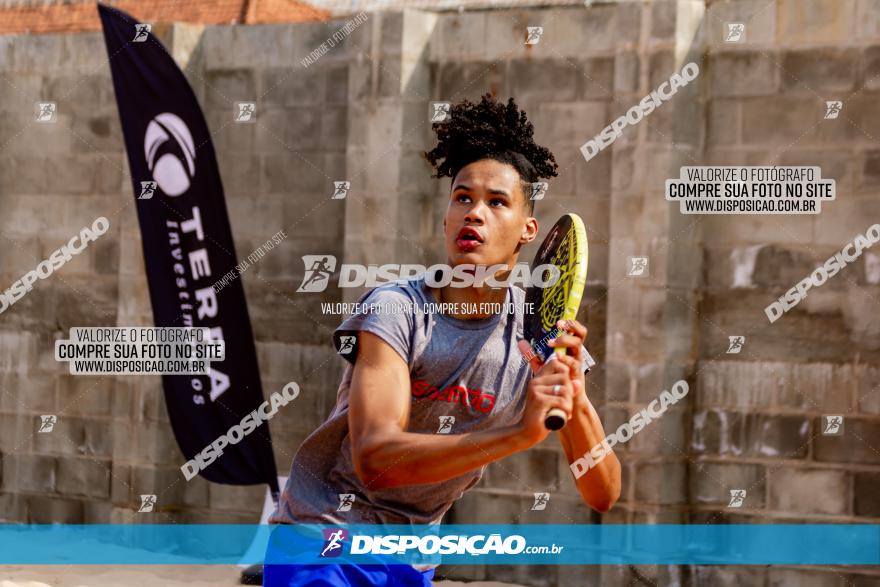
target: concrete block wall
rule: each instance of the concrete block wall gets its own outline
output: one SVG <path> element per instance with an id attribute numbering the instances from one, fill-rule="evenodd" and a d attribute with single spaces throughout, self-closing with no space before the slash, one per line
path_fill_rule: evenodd
<path id="1" fill-rule="evenodd" d="M 443 262 L 441 225 L 450 180 L 435 180 L 420 153 L 432 147 L 429 102 L 514 96 L 535 125 L 535 139 L 555 153 L 560 170 L 536 212 L 543 228 L 570 210 L 584 217 L 590 237 L 590 276 L 580 319 L 590 327 L 588 346 L 600 364 L 589 378 L 589 392 L 610 432 L 681 377 L 691 384 L 688 398 L 618 451 L 624 466 L 624 495 L 611 513 L 598 517 L 581 503 L 557 440 L 489 467 L 483 481 L 451 510 L 449 522 L 597 523 L 765 521 L 877 522 L 880 436 L 876 258 L 869 252 L 771 326 L 762 309 L 875 220 L 879 153 L 874 147 L 880 8 L 868 0 L 669 1 L 458 13 L 369 13 L 367 21 L 307 69 L 299 62 L 346 22 L 207 28 L 172 25 L 158 31 L 187 72 L 212 131 L 239 258 L 282 229 L 289 236 L 243 276 L 266 395 L 295 379 L 303 389 L 299 400 L 270 423 L 279 473 L 286 474 L 298 444 L 326 417 L 334 401 L 342 364 L 328 341 L 339 316 L 322 316 L 320 302 L 354 300 L 361 291 L 329 288 L 322 294 L 298 294 L 304 254 L 333 254 L 340 263 Z M 8 521 L 143 522 L 138 494 L 159 494 L 154 522 L 256 522 L 265 490 L 184 481 L 178 470 L 182 460 L 168 424 L 159 378 L 72 377 L 52 357 L 52 342 L 73 326 L 151 324 L 140 241 L 105 51 L 100 34 L 0 37 L 0 242 L 0 278 L 5 288 L 100 214 L 111 219 L 111 231 L 0 316 L 0 516 Z M 817 165 L 837 182 L 837 198 L 818 216 L 683 216 L 662 198 L 662 184 L 684 164 Z M 507 580 L 530 585 L 597 584 L 833 584 L 841 575 L 828 569 L 641 567 L 515 568 L 469 566 L 442 569 L 451 578 Z M 692 59 L 700 64 L 700 78 L 587 163 L 577 148 Z M 57 100 L 60 120 L 52 126 L 33 123 L 33 101 Z M 844 414 L 847 435 L 822 437 L 818 421 L 824 413 Z M 626 259 L 634 255 L 649 257 L 650 275 L 640 281 L 626 276 Z M 725 22 L 747 22 L 747 44 L 723 44 Z M 233 123 L 235 101 L 257 102 L 256 124 Z M 730 488 L 748 488 L 747 504 L 738 511 L 725 507 Z M 36 435 L 38 415 L 58 413 L 56 432 Z M 822 120 L 824 100 L 844 101 L 840 119 Z M 346 200 L 330 200 L 334 180 L 352 182 Z M 525 26 L 544 26 L 540 44 L 525 46 Z M 847 581 L 863 585 L 875 580 L 862 569 L 847 569 Z M 727 355 L 727 336 L 746 335 L 744 351 Z M 547 510 L 531 511 L 534 491 L 552 494 Z"/>

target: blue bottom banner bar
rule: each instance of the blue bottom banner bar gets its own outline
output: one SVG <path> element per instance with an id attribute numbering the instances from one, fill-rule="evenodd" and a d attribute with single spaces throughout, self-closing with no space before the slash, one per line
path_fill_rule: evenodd
<path id="1" fill-rule="evenodd" d="M 602 564 L 793 565 L 880 565 L 880 525 L 797 524 L 751 525 L 450 525 L 419 526 L 405 525 L 167 525 L 0 525 L 0 564 L 92 564 L 96 565 L 203 564 L 463 564 L 592 565 Z"/>

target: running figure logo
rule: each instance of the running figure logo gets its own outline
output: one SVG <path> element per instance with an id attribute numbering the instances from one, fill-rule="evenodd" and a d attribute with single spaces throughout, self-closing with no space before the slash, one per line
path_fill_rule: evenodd
<path id="1" fill-rule="evenodd" d="M 142 502 L 138 510 L 138 513 L 148 513 L 152 512 L 155 505 L 157 501 L 157 496 L 154 494 L 144 494 L 140 495 Z"/>
<path id="2" fill-rule="evenodd" d="M 327 529 L 323 529 L 324 539 L 324 547 L 319 556 L 322 557 L 338 557 L 342 552 L 342 544 L 348 537 L 348 529 Z"/>
<path id="3" fill-rule="evenodd" d="M 527 38 L 525 42 L 526 45 L 534 45 L 539 43 L 541 37 L 543 32 L 543 27 L 527 27 Z"/>
<path id="4" fill-rule="evenodd" d="M 341 512 L 350 511 L 355 500 L 355 494 L 338 494 L 339 500 L 339 505 L 336 511 Z"/>
<path id="5" fill-rule="evenodd" d="M 347 192 L 350 188 L 350 181 L 334 181 L 334 193 L 331 199 L 345 199 Z"/>
<path id="6" fill-rule="evenodd" d="M 432 105 L 432 113 L 431 122 L 443 122 L 450 113 L 451 103 L 447 102 L 433 102 Z"/>
<path id="7" fill-rule="evenodd" d="M 329 278 L 336 268 L 336 260 L 335 256 L 329 255 L 306 255 L 302 257 L 305 269 L 305 275 L 302 283 L 296 292 L 321 292 L 325 290 L 329 282 Z"/>
<path id="8" fill-rule="evenodd" d="M 825 110 L 824 119 L 837 119 L 842 109 L 842 101 L 826 101 L 826 105 Z"/>
<path id="9" fill-rule="evenodd" d="M 548 502 L 549 502 L 549 493 L 541 492 L 540 493 L 536 492 L 534 495 L 534 503 L 530 510 L 535 511 L 545 510 Z"/>
<path id="10" fill-rule="evenodd" d="M 737 354 L 741 351 L 745 341 L 745 336 L 729 336 L 729 346 L 727 350 L 727 354 Z"/>
<path id="11" fill-rule="evenodd" d="M 548 188 L 548 182 L 541 181 L 531 183 L 531 193 L 530 200 L 543 200 Z"/>
<path id="12" fill-rule="evenodd" d="M 235 102 L 235 114 L 234 121 L 238 123 L 256 122 L 255 109 L 255 102 Z"/>
<path id="13" fill-rule="evenodd" d="M 629 276 L 638 277 L 647 275 L 648 261 L 648 257 L 628 257 L 628 264 L 627 275 Z"/>
<path id="14" fill-rule="evenodd" d="M 439 426 L 437 432 L 439 434 L 448 434 L 452 431 L 452 427 L 455 422 L 455 416 L 439 416 Z"/>
<path id="15" fill-rule="evenodd" d="M 336 352 L 341 355 L 347 355 L 354 349 L 354 345 L 356 341 L 356 336 L 341 336 L 339 350 Z"/>
<path id="16" fill-rule="evenodd" d="M 151 32 L 151 24 L 143 23 L 139 23 L 135 25 L 136 32 L 132 42 L 143 42 L 147 40 L 150 32 Z"/>
<path id="17" fill-rule="evenodd" d="M 41 421 L 40 425 L 38 429 L 38 433 L 48 433 L 52 432 L 57 421 L 56 415 L 40 415 Z"/>
<path id="18" fill-rule="evenodd" d="M 56 121 L 57 107 L 56 102 L 35 102 L 36 117 L 36 121 L 42 123 L 52 123 Z"/>
<path id="19" fill-rule="evenodd" d="M 745 498 L 747 493 L 746 490 L 738 489 L 730 490 L 730 501 L 727 507 L 734 508 L 738 508 L 742 507 Z"/>
<path id="20" fill-rule="evenodd" d="M 823 422 L 824 424 L 822 430 L 823 435 L 843 435 L 843 416 L 839 415 L 823 415 Z"/>
<path id="21" fill-rule="evenodd" d="M 743 36 L 745 31 L 745 25 L 742 23 L 727 23 L 727 27 L 728 31 L 725 38 L 725 42 L 739 42 L 743 40 Z"/>
<path id="22" fill-rule="evenodd" d="M 141 193 L 138 199 L 151 199 L 155 192 L 157 185 L 157 181 L 141 181 Z"/>

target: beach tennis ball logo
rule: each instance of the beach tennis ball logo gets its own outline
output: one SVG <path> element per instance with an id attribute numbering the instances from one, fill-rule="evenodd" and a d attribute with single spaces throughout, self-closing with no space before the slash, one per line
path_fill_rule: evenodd
<path id="1" fill-rule="evenodd" d="M 144 139 L 144 145 L 146 161 L 155 181 L 166 195 L 174 197 L 185 193 L 189 188 L 195 172 L 195 145 L 190 131 L 182 119 L 171 113 L 163 113 L 156 116 L 147 126 Z"/>
<path id="2" fill-rule="evenodd" d="M 305 255 L 302 257 L 305 269 L 305 273 L 302 283 L 296 292 L 319 292 L 324 291 L 329 283 L 329 279 L 336 267 L 336 258 L 332 255 Z"/>
<path id="3" fill-rule="evenodd" d="M 350 534 L 347 529 L 338 528 L 336 529 L 323 529 L 324 543 L 320 556 L 326 558 L 340 556 L 343 551 L 343 544 Z"/>

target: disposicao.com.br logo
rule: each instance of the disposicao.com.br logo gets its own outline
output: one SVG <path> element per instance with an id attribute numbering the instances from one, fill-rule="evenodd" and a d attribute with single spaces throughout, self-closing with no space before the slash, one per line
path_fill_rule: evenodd
<path id="1" fill-rule="evenodd" d="M 385 283 L 409 279 L 424 273 L 427 285 L 431 287 L 444 287 L 448 285 L 457 288 L 480 286 L 485 283 L 492 287 L 504 287 L 510 284 L 543 288 L 551 287 L 557 282 L 561 274 L 559 267 L 551 264 L 538 265 L 532 270 L 527 263 L 518 263 L 509 269 L 510 275 L 502 282 L 495 278 L 497 273 L 509 270 L 506 264 L 498 264 L 489 266 L 468 264 L 463 264 L 453 267 L 443 264 L 436 264 L 429 267 L 417 264 L 394 264 L 376 265 L 344 264 L 340 266 L 337 286 L 341 288 L 376 287 Z M 296 292 L 322 292 L 327 288 L 336 269 L 337 263 L 335 255 L 304 255 L 302 259 L 304 264 L 305 272 L 302 282 Z"/>
<path id="2" fill-rule="evenodd" d="M 501 534 L 493 533 L 488 535 L 480 534 L 471 535 L 453 534 L 441 536 L 433 535 L 376 535 L 352 534 L 348 551 L 352 555 L 405 555 L 415 553 L 426 555 L 493 555 L 546 554 L 560 554 L 564 547 L 555 545 L 529 546 L 522 535 L 513 534 L 502 538 Z M 346 529 L 324 529 L 324 541 L 320 557 L 339 556 L 343 551 L 343 545 L 348 536 Z"/>

